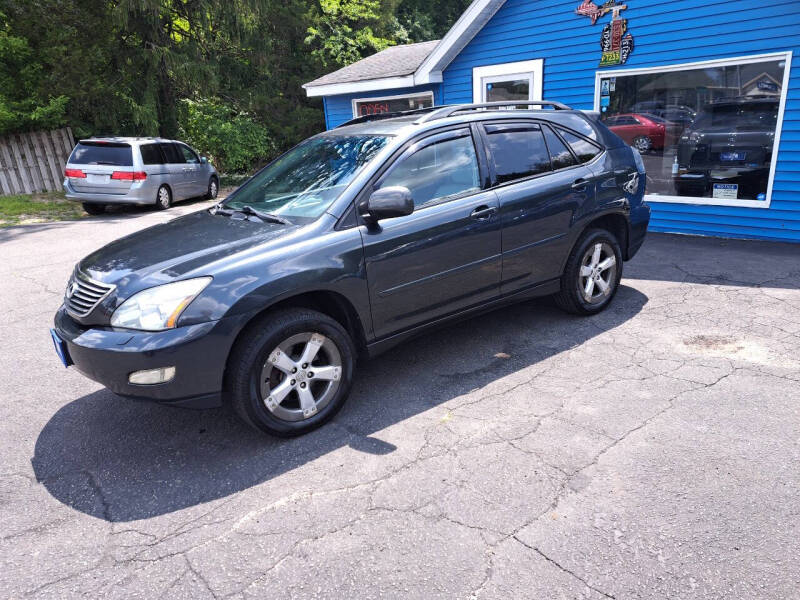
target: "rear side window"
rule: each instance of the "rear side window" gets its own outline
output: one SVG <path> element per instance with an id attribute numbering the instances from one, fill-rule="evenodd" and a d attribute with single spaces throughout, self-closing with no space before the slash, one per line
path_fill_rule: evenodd
<path id="1" fill-rule="evenodd" d="M 556 170 L 572 166 L 578 164 L 572 153 L 558 136 L 548 127 L 542 127 L 550 154 L 553 167 Z"/>
<path id="2" fill-rule="evenodd" d="M 148 165 L 159 165 L 165 162 L 158 144 L 152 143 L 154 144 L 147 144 L 140 146 L 140 151 L 143 164 Z"/>
<path id="3" fill-rule="evenodd" d="M 176 164 L 180 164 L 185 162 L 182 154 L 175 144 L 167 143 L 161 143 L 159 145 L 167 163 Z"/>
<path id="4" fill-rule="evenodd" d="M 582 163 L 590 161 L 602 151 L 600 147 L 568 131 L 559 128 L 559 132 L 578 158 Z"/>
<path id="5" fill-rule="evenodd" d="M 73 151 L 68 162 L 73 164 L 96 165 L 125 166 L 132 166 L 132 153 L 130 145 L 126 144 L 98 142 L 79 142 Z"/>
<path id="6" fill-rule="evenodd" d="M 541 129 L 538 125 L 528 124 L 503 124 L 485 126 L 488 139 L 488 143 L 493 157 L 498 184 L 535 175 L 551 170 L 550 158 Z"/>

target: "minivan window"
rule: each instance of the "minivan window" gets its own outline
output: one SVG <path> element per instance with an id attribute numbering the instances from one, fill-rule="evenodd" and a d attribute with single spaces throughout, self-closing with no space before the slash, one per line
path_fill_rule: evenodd
<path id="1" fill-rule="evenodd" d="M 165 162 L 158 144 L 152 143 L 154 144 L 145 144 L 140 146 L 140 151 L 143 164 L 148 165 L 159 165 Z"/>
<path id="2" fill-rule="evenodd" d="M 77 144 L 70 157 L 68 162 L 73 164 L 94 165 L 125 166 L 133 166 L 131 146 L 128 144 L 105 142 L 86 142 L 82 141 Z"/>
<path id="3" fill-rule="evenodd" d="M 428 145 L 405 157 L 401 158 L 388 174 L 381 182 L 380 187 L 403 186 L 410 190 L 416 208 L 447 197 L 480 189 L 479 169 L 475 150 L 470 133 L 468 133 L 460 137 L 446 139 Z"/>
<path id="4" fill-rule="evenodd" d="M 185 145 L 179 144 L 178 146 L 183 156 L 185 162 L 191 164 L 199 164 L 199 159 L 195 153 Z"/>
<path id="5" fill-rule="evenodd" d="M 542 128 L 550 154 L 553 168 L 556 170 L 576 165 L 577 163 L 572 153 L 557 135 L 550 128 L 546 126 Z"/>
<path id="6" fill-rule="evenodd" d="M 570 146 L 575 154 L 582 163 L 590 161 L 601 152 L 600 148 L 594 144 L 566 130 L 559 128 L 559 132 L 564 139 Z"/>
<path id="7" fill-rule="evenodd" d="M 184 163 L 183 155 L 178 149 L 175 144 L 167 143 L 161 143 L 159 145 L 165 157 L 166 162 L 172 164 L 179 164 Z"/>
<path id="8" fill-rule="evenodd" d="M 533 124 L 504 124 L 486 126 L 489 147 L 493 157 L 498 184 L 535 175 L 551 170 L 550 157 L 540 127 Z"/>
<path id="9" fill-rule="evenodd" d="M 234 209 L 249 205 L 258 210 L 288 217 L 306 217 L 315 218 L 322 215 L 356 175 L 364 168 L 387 143 L 389 137 L 378 135 L 352 135 L 328 133 L 304 141 L 262 169 L 230 197 L 225 206 Z"/>

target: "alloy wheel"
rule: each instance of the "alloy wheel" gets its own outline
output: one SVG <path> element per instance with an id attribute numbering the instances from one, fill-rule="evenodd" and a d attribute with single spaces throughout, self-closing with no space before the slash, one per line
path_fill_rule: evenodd
<path id="1" fill-rule="evenodd" d="M 639 136 L 633 140 L 633 145 L 636 150 L 641 154 L 647 153 L 651 149 L 652 145 L 652 141 L 649 137 L 645 136 Z"/>
<path id="2" fill-rule="evenodd" d="M 209 194 L 212 199 L 216 198 L 218 194 L 218 189 L 217 185 L 216 180 L 212 179 L 209 186 Z"/>
<path id="3" fill-rule="evenodd" d="M 579 291 L 584 301 L 590 304 L 597 304 L 602 302 L 611 295 L 616 285 L 616 279 L 617 267 L 615 254 L 611 245 L 605 242 L 598 242 L 588 248 L 581 262 L 578 280 Z"/>
<path id="4" fill-rule="evenodd" d="M 342 358 L 336 344 L 329 338 L 319 333 L 306 332 L 294 335 L 281 342 L 268 356 L 261 370 L 260 379 L 261 398 L 265 406 L 276 418 L 287 421 L 299 421 L 311 418 L 326 406 L 335 395 L 340 385 L 342 370 Z"/>

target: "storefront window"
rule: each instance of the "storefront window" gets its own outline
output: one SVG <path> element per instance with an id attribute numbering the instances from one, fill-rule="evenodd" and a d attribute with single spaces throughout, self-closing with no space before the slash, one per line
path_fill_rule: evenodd
<path id="1" fill-rule="evenodd" d="M 484 93 L 485 101 L 490 102 L 512 100 L 530 100 L 530 79 L 526 77 L 517 79 L 513 78 L 507 79 L 491 78 L 497 80 L 493 81 L 485 81 L 490 78 L 485 78 L 484 83 L 485 88 Z"/>
<path id="2" fill-rule="evenodd" d="M 359 99 L 353 100 L 353 107 L 354 117 L 386 113 L 407 111 L 422 108 L 427 108 L 433 106 L 433 96 L 432 92 L 426 92 L 421 94 L 375 98 Z"/>
<path id="3" fill-rule="evenodd" d="M 687 67 L 669 70 L 643 70 L 616 75 L 600 73 L 598 85 L 599 109 L 607 126 L 641 153 L 647 169 L 647 195 L 695 199 L 702 204 L 704 198 L 718 204 L 766 204 L 774 149 L 779 128 L 778 117 L 783 97 L 785 59 L 738 61 L 726 61 L 717 66 Z"/>

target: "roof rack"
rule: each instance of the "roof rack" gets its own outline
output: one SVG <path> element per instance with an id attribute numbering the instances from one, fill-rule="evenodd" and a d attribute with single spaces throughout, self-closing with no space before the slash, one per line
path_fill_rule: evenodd
<path id="1" fill-rule="evenodd" d="M 462 111 L 497 108 L 523 105 L 528 106 L 552 106 L 554 110 L 571 110 L 571 107 L 559 102 L 542 100 L 540 101 L 505 101 L 471 104 L 449 105 L 450 106 L 439 107 L 425 115 L 415 123 L 422 123 L 445 118 Z"/>
<path id="2" fill-rule="evenodd" d="M 373 114 L 356 117 L 341 124 L 336 127 L 337 128 L 371 121 L 387 119 L 420 113 L 424 113 L 440 109 L 442 106 L 432 106 L 423 108 L 413 109 L 405 111 L 399 111 Z"/>
<path id="3" fill-rule="evenodd" d="M 416 120 L 416 124 L 445 118 L 461 111 L 497 108 L 516 106 L 551 106 L 556 110 L 572 110 L 570 107 L 560 102 L 542 100 L 540 101 L 506 101 L 472 104 L 458 104 L 434 106 L 403 111 L 390 112 L 359 116 L 340 124 L 336 128 L 372 121 L 387 119 L 417 114 L 423 115 L 420 119 Z"/>

